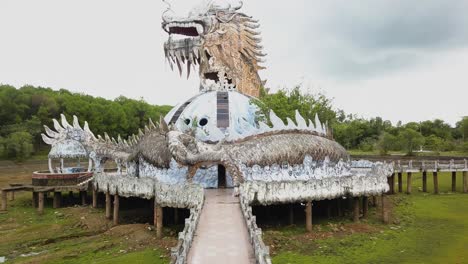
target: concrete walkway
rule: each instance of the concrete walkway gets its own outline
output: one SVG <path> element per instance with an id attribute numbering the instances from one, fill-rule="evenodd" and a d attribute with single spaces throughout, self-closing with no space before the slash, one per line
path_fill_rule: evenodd
<path id="1" fill-rule="evenodd" d="M 194 240 L 188 256 L 188 264 L 244 264 L 255 263 L 254 253 L 249 241 L 247 228 L 243 217 L 238 198 L 233 196 L 233 189 L 218 189 L 214 190 L 205 190 L 205 202 L 195 234 Z"/>

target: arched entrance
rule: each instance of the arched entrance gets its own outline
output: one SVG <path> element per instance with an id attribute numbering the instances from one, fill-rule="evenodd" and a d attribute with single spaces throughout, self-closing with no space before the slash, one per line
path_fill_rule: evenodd
<path id="1" fill-rule="evenodd" d="M 226 168 L 222 165 L 218 165 L 218 188 L 225 188 L 227 187 L 226 172 Z"/>

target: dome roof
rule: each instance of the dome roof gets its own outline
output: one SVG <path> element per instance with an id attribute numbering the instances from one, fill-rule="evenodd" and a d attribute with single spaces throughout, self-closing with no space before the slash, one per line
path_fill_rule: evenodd
<path id="1" fill-rule="evenodd" d="M 227 91 L 223 92 L 215 91 L 208 91 L 200 94 L 175 107 L 166 115 L 165 120 L 168 124 L 174 125 L 180 131 L 185 132 L 191 129 L 195 129 L 197 138 L 203 141 L 209 141 L 216 142 L 231 134 L 241 134 L 246 126 L 246 124 L 256 127 L 259 120 L 263 118 L 259 108 L 254 102 L 258 99 L 244 95 L 235 91 Z"/>

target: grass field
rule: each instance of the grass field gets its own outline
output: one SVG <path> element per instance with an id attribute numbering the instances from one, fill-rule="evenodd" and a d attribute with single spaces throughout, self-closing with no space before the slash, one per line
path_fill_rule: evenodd
<path id="1" fill-rule="evenodd" d="M 436 195 L 423 193 L 419 191 L 422 185 L 421 174 L 413 175 L 413 195 L 399 194 L 390 197 L 393 207 L 392 225 L 384 225 L 379 223 L 375 210 L 371 211 L 370 219 L 366 222 L 356 225 L 345 219 L 331 221 L 325 220 L 318 221 L 315 226 L 315 233 L 312 237 L 305 233 L 303 226 L 292 226 L 265 230 L 265 237 L 266 243 L 273 247 L 273 263 L 287 264 L 324 263 L 468 263 L 468 194 L 461 194 L 462 182 L 461 172 L 457 178 L 457 194 L 448 193 L 451 188 L 451 177 L 447 172 L 439 175 L 441 195 Z M 428 191 L 432 192 L 432 174 L 428 179 Z M 341 232 L 342 228 L 349 232 Z M 406 174 L 403 182 L 406 183 Z"/>
<path id="2" fill-rule="evenodd" d="M 156 235 L 149 224 L 134 224 L 126 223 L 113 227 L 111 221 L 105 219 L 104 209 L 94 209 L 88 206 L 75 206 L 57 209 L 53 209 L 51 205 L 51 197 L 47 202 L 44 215 L 39 216 L 31 204 L 31 192 L 16 193 L 16 200 L 8 202 L 8 212 L 0 212 L 0 257 L 6 257 L 8 263 L 169 263 L 170 248 L 176 244 L 176 231 L 172 229 L 165 229 L 165 238 L 160 240 L 156 239 Z M 0 164 L 0 188 L 6 187 L 8 182 L 25 183 L 30 183 L 31 171 L 44 169 L 48 166 L 43 162 L 30 161 L 19 165 L 3 160 Z M 63 196 L 64 201 L 68 200 L 67 194 Z M 75 202 L 78 203 L 79 198 L 75 196 Z"/>

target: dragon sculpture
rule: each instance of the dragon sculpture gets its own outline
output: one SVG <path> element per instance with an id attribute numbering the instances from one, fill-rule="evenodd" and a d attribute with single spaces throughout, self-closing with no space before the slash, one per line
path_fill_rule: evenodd
<path id="1" fill-rule="evenodd" d="M 262 52 L 258 30 L 259 26 L 258 21 L 238 11 L 242 6 L 242 1 L 235 5 L 216 5 L 211 2 L 191 11 L 187 17 L 174 17 L 163 15 L 162 28 L 170 35 L 168 40 L 164 45 L 165 55 L 172 69 L 176 65 L 181 75 L 185 65 L 187 70 L 187 78 L 190 74 L 191 67 L 198 64 L 202 90 L 236 90 L 244 94 L 259 97 L 260 87 L 264 84 L 259 76 L 258 71 L 265 68 L 259 65 L 264 62 L 261 58 L 265 56 Z"/>
<path id="2" fill-rule="evenodd" d="M 73 125 L 69 124 L 63 114 L 61 124 L 54 119 L 55 132 L 45 126 L 46 135 L 42 135 L 45 142 L 54 148 L 65 150 L 61 152 L 75 153 L 82 148 L 94 162 L 97 171 L 102 170 L 102 164 L 107 160 L 115 160 L 120 168 L 124 166 L 128 175 L 139 177 L 156 177 L 160 174 L 178 170 L 172 164 L 186 168 L 184 177 L 191 179 L 199 169 L 218 164 L 224 165 L 231 176 L 236 187 L 246 179 L 243 168 L 257 166 L 267 167 L 282 164 L 291 166 L 302 165 L 307 158 L 320 162 L 325 161 L 335 163 L 349 158 L 345 149 L 329 137 L 326 128 L 316 116 L 315 122 L 305 120 L 296 110 L 295 122 L 288 118 L 286 125 L 271 110 L 269 118 L 270 126 L 262 122 L 254 124 L 246 124 L 243 134 L 227 137 L 218 142 L 201 142 L 195 135 L 194 131 L 185 132 L 179 131 L 173 126 L 169 127 L 162 117 L 157 125 L 150 120 L 145 129 L 125 140 L 111 138 L 107 135 L 95 137 L 86 122 L 82 129 L 77 118 L 73 117 Z M 257 97 L 261 83 L 258 73 L 261 55 L 258 34 L 255 30 L 258 26 L 257 21 L 238 11 L 243 4 L 222 6 L 210 4 L 203 9 L 198 8 L 185 18 L 163 18 L 163 27 L 169 34 L 169 40 L 165 45 L 166 57 L 182 71 L 182 63 L 187 64 L 188 72 L 192 64 L 199 64 L 202 86 L 209 84 L 209 80 L 215 81 L 216 87 L 212 86 L 203 88 L 217 90 L 234 89 L 241 93 Z M 171 39 L 174 33 L 188 37 L 178 41 Z M 209 131 L 215 131 L 219 134 L 224 134 L 212 123 Z"/>

